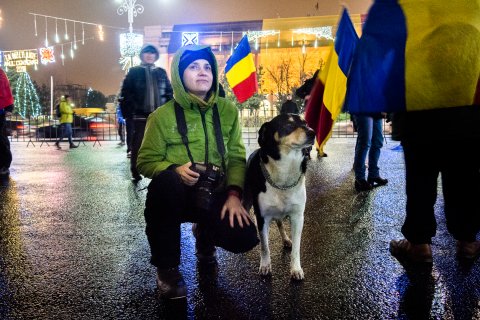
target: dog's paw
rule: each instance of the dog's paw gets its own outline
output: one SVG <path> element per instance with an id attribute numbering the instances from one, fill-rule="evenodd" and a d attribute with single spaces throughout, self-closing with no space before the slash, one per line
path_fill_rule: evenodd
<path id="1" fill-rule="evenodd" d="M 292 248 L 292 241 L 288 238 L 284 239 L 283 240 L 283 244 L 284 248 Z"/>
<path id="2" fill-rule="evenodd" d="M 299 269 L 291 269 L 290 273 L 293 280 L 303 280 L 304 278 L 304 273 L 302 268 L 297 268 Z"/>
<path id="3" fill-rule="evenodd" d="M 262 276 L 266 276 L 271 275 L 271 271 L 272 271 L 270 262 L 267 264 L 261 264 L 259 268 L 259 274 Z"/>

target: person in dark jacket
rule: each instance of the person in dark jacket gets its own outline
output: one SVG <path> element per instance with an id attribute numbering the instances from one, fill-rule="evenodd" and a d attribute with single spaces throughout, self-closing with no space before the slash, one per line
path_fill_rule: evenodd
<path id="1" fill-rule="evenodd" d="M 292 99 L 292 95 L 288 93 L 286 101 L 282 104 L 280 112 L 281 114 L 285 114 L 289 113 L 298 114 L 299 112 L 298 106 L 297 105 Z"/>
<path id="2" fill-rule="evenodd" d="M 193 233 L 196 239 L 196 255 L 201 265 L 216 264 L 215 251 L 217 246 L 234 253 L 242 253 L 250 250 L 259 243 L 255 226 L 241 202 L 245 176 L 246 156 L 237 108 L 227 99 L 219 97 L 218 74 L 218 66 L 214 55 L 209 47 L 192 45 L 180 48 L 172 60 L 171 77 L 175 95 L 174 99 L 152 113 L 148 119 L 144 140 L 140 149 L 138 159 L 139 172 L 152 180 L 148 187 L 144 213 L 146 222 L 146 232 L 151 251 L 151 263 L 157 267 L 157 284 L 161 298 L 174 299 L 185 297 L 186 287 L 178 268 L 181 255 L 181 222 L 194 222 Z"/>
<path id="3" fill-rule="evenodd" d="M 6 133 L 6 114 L 13 111 L 14 101 L 10 86 L 9 80 L 3 70 L 0 67 L 0 176 L 8 176 L 10 173 L 9 169 L 12 161 L 12 155 L 10 149 L 10 143 Z"/>
<path id="4" fill-rule="evenodd" d="M 127 138 L 130 133 L 132 137 L 131 144 L 131 148 L 130 167 L 132 175 L 132 181 L 137 182 L 142 179 L 136 167 L 138 152 L 143 139 L 145 129 L 146 121 L 150 113 L 173 98 L 173 91 L 165 70 L 153 64 L 159 59 L 159 52 L 156 47 L 150 44 L 145 44 L 140 53 L 141 65 L 130 69 L 123 82 L 121 90 L 120 106 L 122 114 L 127 122 Z"/>

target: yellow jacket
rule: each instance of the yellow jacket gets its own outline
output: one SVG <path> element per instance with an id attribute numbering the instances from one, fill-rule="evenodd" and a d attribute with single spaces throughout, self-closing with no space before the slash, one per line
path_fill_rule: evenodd
<path id="1" fill-rule="evenodd" d="M 62 98 L 61 102 L 60 103 L 60 111 L 61 115 L 60 119 L 60 123 L 73 123 L 73 111 L 71 107 L 71 106 L 66 99 Z"/>

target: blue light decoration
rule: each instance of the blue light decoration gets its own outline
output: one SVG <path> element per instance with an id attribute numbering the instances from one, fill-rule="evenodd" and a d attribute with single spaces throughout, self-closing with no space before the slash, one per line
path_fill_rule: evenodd
<path id="1" fill-rule="evenodd" d="M 33 117 L 33 118 L 38 117 L 41 113 L 41 107 L 37 93 L 35 88 L 28 73 L 26 72 L 21 72 L 18 79 L 16 83 L 15 93 L 15 108 L 18 112 L 22 118 Z"/>

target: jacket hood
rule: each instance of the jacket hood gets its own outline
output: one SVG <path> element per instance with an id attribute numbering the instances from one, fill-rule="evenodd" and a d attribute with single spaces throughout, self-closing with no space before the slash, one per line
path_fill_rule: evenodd
<path id="1" fill-rule="evenodd" d="M 154 45 L 150 44 L 144 44 L 141 50 L 139 55 L 141 59 L 141 55 L 146 52 L 154 52 L 156 56 L 156 60 L 158 60 L 159 56 L 159 52 L 157 48 Z"/>
<path id="2" fill-rule="evenodd" d="M 216 59 L 214 55 L 209 46 L 199 45 L 188 45 L 190 46 L 185 46 L 178 49 L 172 61 L 171 68 L 171 79 L 174 96 L 175 100 L 184 108 L 192 104 L 196 104 L 198 103 L 185 89 L 182 82 L 182 76 L 179 72 L 179 67 L 180 59 L 186 51 L 197 51 L 204 50 L 212 57 L 211 61 L 213 61 L 212 70 L 213 76 L 213 80 L 211 92 L 209 95 L 210 97 L 206 103 L 210 108 L 216 102 L 218 95 L 218 68 Z"/>

